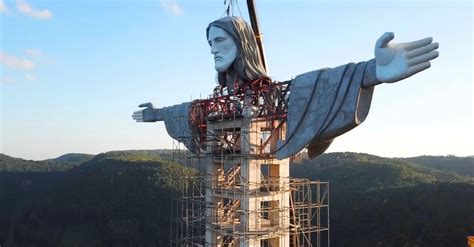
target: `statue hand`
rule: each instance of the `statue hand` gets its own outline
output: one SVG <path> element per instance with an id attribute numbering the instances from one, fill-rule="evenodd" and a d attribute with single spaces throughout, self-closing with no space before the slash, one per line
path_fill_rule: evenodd
<path id="1" fill-rule="evenodd" d="M 149 102 L 148 103 L 144 103 L 139 105 L 139 107 L 146 107 L 146 108 L 142 110 L 136 111 L 133 113 L 132 118 L 138 122 L 154 122 L 163 120 L 161 109 L 154 108 L 153 104 Z"/>
<path id="2" fill-rule="evenodd" d="M 377 41 L 375 46 L 376 76 L 379 81 L 389 83 L 395 82 L 404 79 L 413 75 L 430 67 L 431 65 L 429 61 L 436 58 L 439 54 L 435 50 L 439 47 L 438 43 L 432 43 L 432 39 L 431 37 L 407 43 L 388 43 L 394 38 L 394 34 L 390 32 L 387 32 L 380 37 Z"/>

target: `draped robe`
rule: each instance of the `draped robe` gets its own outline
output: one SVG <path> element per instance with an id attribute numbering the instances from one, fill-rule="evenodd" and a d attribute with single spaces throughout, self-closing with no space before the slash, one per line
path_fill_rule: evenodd
<path id="1" fill-rule="evenodd" d="M 375 74 L 375 60 L 373 59 L 367 62 L 351 63 L 334 68 L 322 69 L 305 73 L 296 77 L 291 81 L 287 119 L 287 125 L 286 136 L 284 140 L 279 140 L 275 154 L 280 160 L 295 154 L 307 147 L 310 158 L 314 158 L 324 152 L 336 137 L 352 129 L 364 121 L 369 111 L 374 87 L 367 87 L 363 85 L 374 85 L 378 84 Z M 162 108 L 165 123 L 168 134 L 173 138 L 181 142 L 192 152 L 198 151 L 193 140 L 189 120 L 189 114 L 192 103 L 188 103 Z"/>

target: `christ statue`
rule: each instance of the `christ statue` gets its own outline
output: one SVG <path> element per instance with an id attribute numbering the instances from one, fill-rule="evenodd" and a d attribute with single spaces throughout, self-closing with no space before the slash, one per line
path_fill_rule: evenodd
<path id="1" fill-rule="evenodd" d="M 279 141 L 273 154 L 280 160 L 295 154 L 307 147 L 309 156 L 313 158 L 324 152 L 336 137 L 352 129 L 364 121 L 369 111 L 374 87 L 383 83 L 393 83 L 409 77 L 430 67 L 430 61 L 438 57 L 438 43 L 433 43 L 431 37 L 405 43 L 391 43 L 394 33 L 386 32 L 376 42 L 374 52 L 375 58 L 368 61 L 347 64 L 334 68 L 326 68 L 308 72 L 295 77 L 289 83 L 288 107 L 286 117 L 286 136 Z M 206 30 L 206 35 L 214 60 L 218 80 L 215 95 L 245 95 L 254 83 L 279 83 L 271 81 L 262 63 L 255 36 L 249 24 L 239 17 L 225 17 L 210 23 Z M 189 117 L 198 100 L 168 107 L 156 108 L 150 103 L 139 104 L 145 109 L 133 112 L 132 118 L 138 122 L 149 122 L 164 121 L 169 135 L 183 144 L 192 152 L 198 152 L 199 146 L 193 134 L 195 122 Z M 255 100 L 252 104 L 258 104 Z"/>

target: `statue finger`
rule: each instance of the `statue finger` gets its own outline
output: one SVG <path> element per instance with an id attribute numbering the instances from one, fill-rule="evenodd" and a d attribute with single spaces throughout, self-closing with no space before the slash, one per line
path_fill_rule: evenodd
<path id="1" fill-rule="evenodd" d="M 424 63 L 419 64 L 412 66 L 410 66 L 408 70 L 408 76 L 410 76 L 417 73 L 429 68 L 431 66 L 430 62 L 426 62 Z"/>
<path id="2" fill-rule="evenodd" d="M 420 48 L 415 49 L 410 51 L 406 53 L 406 55 L 408 58 L 412 58 L 425 54 L 429 53 L 435 50 L 439 47 L 439 44 L 437 43 L 433 43 L 428 45 L 427 45 Z"/>
<path id="3" fill-rule="evenodd" d="M 424 46 L 428 45 L 432 43 L 433 39 L 432 37 L 428 37 L 428 38 L 421 39 L 416 41 L 405 43 L 404 48 L 408 51 L 410 51 Z"/>
<path id="4" fill-rule="evenodd" d="M 138 106 L 140 107 L 148 107 L 153 108 L 153 104 L 150 102 L 146 102 L 148 103 L 143 103 Z"/>
<path id="5" fill-rule="evenodd" d="M 394 39 L 394 33 L 392 32 L 386 32 L 377 40 L 376 44 L 376 48 L 381 48 L 386 47 L 389 42 Z"/>
<path id="6" fill-rule="evenodd" d="M 143 117 L 133 117 L 134 120 L 139 121 L 143 121 Z"/>
<path id="7" fill-rule="evenodd" d="M 131 117 L 135 120 L 143 120 L 143 116 L 133 116 Z"/>
<path id="8" fill-rule="evenodd" d="M 411 66 L 423 63 L 428 62 L 433 59 L 437 58 L 439 55 L 440 54 L 436 51 L 433 51 L 427 54 L 424 54 L 408 60 L 408 65 Z"/>

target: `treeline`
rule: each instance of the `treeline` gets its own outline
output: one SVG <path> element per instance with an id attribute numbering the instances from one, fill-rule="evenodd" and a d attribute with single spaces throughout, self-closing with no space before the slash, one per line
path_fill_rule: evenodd
<path id="1" fill-rule="evenodd" d="M 0 246 L 169 246 L 170 200 L 177 197 L 181 188 L 181 178 L 197 171 L 172 160 L 182 160 L 182 154 L 163 149 L 150 151 L 120 151 L 101 154 L 94 156 L 79 154 L 68 155 L 45 161 L 27 161 L 0 155 Z M 414 160 L 390 159 L 365 154 L 347 153 L 329 153 L 311 161 L 302 159 L 303 163 L 291 167 L 291 176 L 330 182 L 331 246 L 466 246 L 466 235 L 474 235 L 474 177 L 461 175 L 452 170 L 438 169 L 435 165 L 418 164 Z M 466 164 L 459 161 L 460 166 Z"/>
<path id="2" fill-rule="evenodd" d="M 340 189 L 350 189 L 359 191 L 364 190 L 372 190 L 384 188 L 405 187 L 429 183 L 427 184 L 449 182 L 474 183 L 474 177 L 461 175 L 450 170 L 445 170 L 437 169 L 396 158 L 385 158 L 367 154 L 345 152 L 347 153 L 333 153 L 325 154 L 313 160 L 307 160 L 300 164 L 291 165 L 290 175 L 294 177 L 302 177 L 314 179 L 319 179 L 323 181 L 329 181 L 336 186 L 344 186 Z"/>
<path id="3" fill-rule="evenodd" d="M 421 156 L 403 159 L 405 160 L 428 167 L 446 171 L 452 171 L 458 173 L 459 175 L 463 175 L 474 176 L 474 156 L 464 157 L 458 157 L 451 155 L 446 156 Z"/>
<path id="4" fill-rule="evenodd" d="M 474 235 L 474 177 L 460 175 L 452 171 L 439 170 L 400 159 L 392 159 L 357 153 L 328 153 L 314 160 L 306 161 L 301 164 L 292 166 L 290 174 L 295 177 L 304 177 L 330 182 L 330 206 L 331 246 L 466 246 L 466 236 Z"/>
<path id="5" fill-rule="evenodd" d="M 65 165 L 57 163 L 45 161 L 39 161 L 25 160 L 17 158 L 10 157 L 0 153 L 0 172 L 44 172 L 61 171 L 65 171 L 70 169 L 73 167 L 70 165 Z"/>
<path id="6" fill-rule="evenodd" d="M 10 173 L 9 188 L 15 189 L 16 193 L 0 194 L 0 240 L 0 246 L 167 246 L 169 242 L 169 231 L 171 199 L 177 196 L 180 190 L 180 178 L 193 173 L 194 171 L 172 161 L 162 159 L 158 156 L 148 155 L 142 152 L 112 152 L 99 155 L 80 165 L 60 174 L 51 174 L 47 180 L 37 178 L 45 175 L 41 172 L 23 177 L 17 173 Z M 43 189 L 36 189 L 40 184 Z M 7 177 L 4 172 L 0 176 Z"/>

